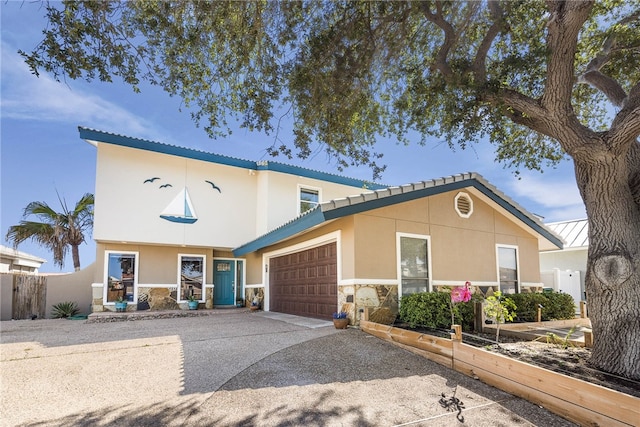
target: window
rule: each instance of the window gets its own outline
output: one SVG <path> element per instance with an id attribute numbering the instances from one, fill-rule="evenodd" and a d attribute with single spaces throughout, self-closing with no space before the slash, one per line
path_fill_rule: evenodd
<path id="1" fill-rule="evenodd" d="M 399 243 L 399 275 L 401 286 L 401 295 L 404 296 L 420 292 L 425 292 L 429 291 L 429 237 L 423 236 L 399 235 L 398 241 Z"/>
<path id="2" fill-rule="evenodd" d="M 105 270 L 107 275 L 105 282 L 107 283 L 105 299 L 107 303 L 115 302 L 121 299 L 130 302 L 134 301 L 135 284 L 137 280 L 137 253 L 126 253 L 106 252 L 106 266 Z"/>
<path id="3" fill-rule="evenodd" d="M 236 271 L 235 290 L 235 294 L 237 299 L 244 299 L 243 293 L 244 273 L 244 260 L 236 260 Z"/>
<path id="4" fill-rule="evenodd" d="M 320 193 L 319 189 L 314 189 L 302 187 L 299 187 L 299 215 L 309 210 L 315 208 L 319 204 L 320 200 Z"/>
<path id="5" fill-rule="evenodd" d="M 205 261 L 204 256 L 190 255 L 180 255 L 180 261 L 179 294 L 178 298 L 183 301 L 193 297 L 199 301 L 203 301 L 203 290 L 205 267 Z"/>
<path id="6" fill-rule="evenodd" d="M 518 271 L 518 264 L 517 247 L 503 246 L 497 246 L 498 262 L 498 270 L 500 286 L 500 291 L 504 294 L 510 293 L 511 294 L 519 292 Z"/>

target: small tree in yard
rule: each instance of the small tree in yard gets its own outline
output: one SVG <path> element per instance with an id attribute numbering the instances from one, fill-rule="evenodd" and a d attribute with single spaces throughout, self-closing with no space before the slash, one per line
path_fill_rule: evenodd
<path id="1" fill-rule="evenodd" d="M 640 0 L 528 1 L 496 0 L 474 1 L 207 1 L 179 1 L 110 2 L 88 1 L 45 2 L 48 24 L 41 43 L 31 53 L 21 52 L 33 73 L 50 72 L 57 78 L 121 79 L 138 91 L 143 80 L 182 98 L 195 120 L 213 137 L 229 134 L 227 119 L 238 120 L 244 128 L 275 134 L 270 153 L 306 158 L 317 151 L 316 143 L 337 159 L 339 167 L 355 164 L 369 165 L 376 175 L 385 169 L 373 147 L 380 137 L 408 143 L 416 133 L 422 144 L 435 139 L 463 149 L 479 139 L 489 140 L 496 148 L 496 159 L 510 166 L 539 170 L 567 156 L 573 161 L 577 185 L 586 207 L 589 224 L 589 248 L 585 284 L 594 338 L 591 363 L 601 369 L 640 380 L 640 121 Z M 281 131 L 280 120 L 288 115 L 294 123 L 290 142 Z"/>
<path id="2" fill-rule="evenodd" d="M 496 324 L 496 342 L 499 341 L 500 324 L 514 319 L 516 306 L 512 299 L 502 296 L 501 291 L 496 291 L 493 295 L 486 298 L 485 305 L 483 309 L 486 316 L 494 320 Z"/>

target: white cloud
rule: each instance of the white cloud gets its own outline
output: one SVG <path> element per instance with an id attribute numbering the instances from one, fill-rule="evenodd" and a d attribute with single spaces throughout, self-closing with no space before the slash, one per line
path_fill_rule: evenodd
<path id="1" fill-rule="evenodd" d="M 575 181 L 566 177 L 545 177 L 541 175 L 525 174 L 518 180 L 514 180 L 509 183 L 509 193 L 513 195 L 516 199 L 527 199 L 539 206 L 543 213 L 545 222 L 568 220 L 586 217 L 585 207 Z"/>
<path id="2" fill-rule="evenodd" d="M 57 82 L 44 72 L 38 77 L 32 75 L 22 58 L 16 53 L 17 49 L 2 41 L 2 97 L 0 101 L 2 117 L 10 119 L 69 123 L 73 126 L 80 125 L 153 139 L 161 136 L 162 132 L 151 122 L 93 93 L 80 89 L 76 85 Z"/>

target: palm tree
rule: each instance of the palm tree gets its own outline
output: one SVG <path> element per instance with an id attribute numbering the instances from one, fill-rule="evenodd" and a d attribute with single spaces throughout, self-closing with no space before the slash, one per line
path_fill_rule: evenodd
<path id="1" fill-rule="evenodd" d="M 24 210 L 23 219 L 18 225 L 10 226 L 6 237 L 16 247 L 22 242 L 29 239 L 53 251 L 54 264 L 63 267 L 68 248 L 70 245 L 72 254 L 75 272 L 80 270 L 79 245 L 85 242 L 85 232 L 90 232 L 93 225 L 93 216 L 94 194 L 86 193 L 77 203 L 73 210 L 69 210 L 65 201 L 57 195 L 62 207 L 62 212 L 55 212 L 46 202 L 31 202 Z M 41 222 L 23 220 L 30 215 L 36 216 Z"/>

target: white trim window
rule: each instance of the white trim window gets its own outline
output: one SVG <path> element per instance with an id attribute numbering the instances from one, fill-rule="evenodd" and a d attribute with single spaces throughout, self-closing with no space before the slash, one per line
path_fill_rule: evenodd
<path id="1" fill-rule="evenodd" d="M 321 190 L 320 188 L 305 186 L 298 185 L 298 215 L 303 214 L 303 213 L 316 207 L 320 203 L 321 199 Z"/>
<path id="2" fill-rule="evenodd" d="M 204 289 L 206 273 L 206 259 L 204 255 L 179 254 L 178 271 L 178 301 L 185 301 L 192 297 L 200 302 L 204 302 Z"/>
<path id="3" fill-rule="evenodd" d="M 503 294 L 512 294 L 520 292 L 519 267 L 518 247 L 509 245 L 496 245 L 497 271 L 500 290 Z"/>
<path id="4" fill-rule="evenodd" d="M 404 296 L 421 292 L 427 292 L 431 290 L 431 281 L 430 236 L 401 233 L 397 233 L 397 258 L 399 290 L 399 295 Z"/>
<path id="5" fill-rule="evenodd" d="M 103 299 L 105 304 L 111 304 L 121 300 L 129 302 L 135 302 L 137 297 L 138 269 L 138 264 L 139 256 L 138 252 L 112 251 L 105 251 L 104 271 L 105 273 L 103 284 L 105 282 Z"/>

